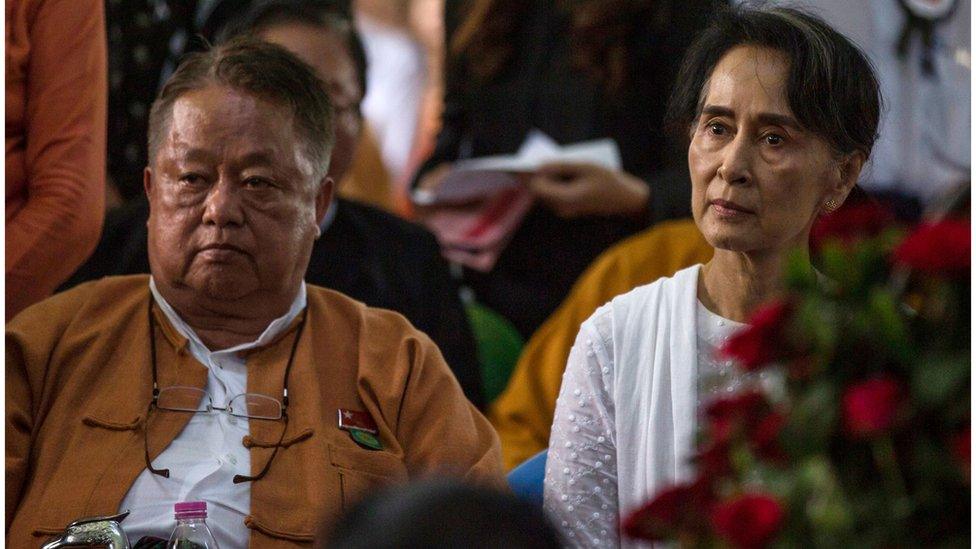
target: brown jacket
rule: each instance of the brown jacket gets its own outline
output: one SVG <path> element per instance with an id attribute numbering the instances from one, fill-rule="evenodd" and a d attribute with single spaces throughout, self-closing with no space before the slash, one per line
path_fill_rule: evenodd
<path id="1" fill-rule="evenodd" d="M 266 477 L 251 484 L 251 510 L 244 522 L 251 531 L 251 546 L 273 547 L 311 541 L 321 522 L 328 524 L 375 485 L 445 472 L 500 487 L 504 484 L 497 435 L 465 397 L 434 344 L 398 314 L 368 307 L 330 290 L 309 286 L 307 321 L 289 378 L 289 422 L 283 444 Z M 147 275 L 107 278 L 80 286 L 29 308 L 7 325 L 6 400 L 6 520 L 9 547 L 34 547 L 77 517 L 115 513 L 136 476 L 144 469 L 143 442 L 146 410 L 152 395 L 147 312 L 149 300 Z M 207 371 L 188 351 L 187 344 L 156 307 L 159 384 L 204 387 Z M 248 391 L 272 395 L 281 394 L 284 368 L 296 330 L 297 321 L 274 342 L 248 354 Z M 364 450 L 336 426 L 338 408 L 367 411 L 378 424 L 383 451 Z M 241 441 L 251 451 L 252 475 L 260 472 L 280 434 L 281 422 L 251 422 L 250 435 Z M 153 413 L 149 422 L 150 457 L 155 458 L 183 428 L 190 415 Z"/>

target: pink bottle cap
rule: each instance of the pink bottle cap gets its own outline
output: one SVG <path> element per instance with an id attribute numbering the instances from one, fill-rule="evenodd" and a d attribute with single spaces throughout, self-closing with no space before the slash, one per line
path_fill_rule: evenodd
<path id="1" fill-rule="evenodd" d="M 176 520 L 194 518 L 207 518 L 207 505 L 205 501 L 190 501 L 188 502 L 181 502 L 174 505 L 175 516 Z"/>

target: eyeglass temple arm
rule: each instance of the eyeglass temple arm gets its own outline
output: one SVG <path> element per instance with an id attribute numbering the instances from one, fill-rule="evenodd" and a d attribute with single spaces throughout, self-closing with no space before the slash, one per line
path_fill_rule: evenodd
<path id="1" fill-rule="evenodd" d="M 282 444 L 286 431 L 287 433 L 288 417 L 283 410 L 284 425 L 279 440 L 275 445 L 272 454 L 260 472 L 255 476 L 235 475 L 232 480 L 234 484 L 237 484 L 245 482 L 250 482 L 259 480 L 265 476 L 269 470 L 271 465 L 275 458 L 278 451 Z"/>
<path id="2" fill-rule="evenodd" d="M 169 469 L 158 469 L 154 468 L 150 460 L 148 444 L 148 425 L 149 415 L 155 403 L 158 396 L 158 389 L 154 386 L 153 393 L 153 399 L 147 409 L 146 417 L 144 427 L 144 451 L 146 467 L 151 473 L 166 478 L 170 478 L 170 473 Z"/>
<path id="3" fill-rule="evenodd" d="M 152 311 L 154 300 L 150 291 L 148 311 L 148 320 L 153 387 L 152 398 L 147 409 L 144 426 L 144 451 L 146 467 L 151 473 L 166 478 L 170 478 L 170 473 L 169 469 L 157 469 L 153 467 L 150 458 L 148 448 L 148 422 L 151 411 L 156 404 L 158 400 L 159 389 L 157 383 L 157 373 L 155 335 L 155 324 Z"/>

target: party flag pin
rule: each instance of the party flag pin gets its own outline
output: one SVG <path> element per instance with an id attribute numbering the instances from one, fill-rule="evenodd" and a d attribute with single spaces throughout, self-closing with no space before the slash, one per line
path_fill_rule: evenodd
<path id="1" fill-rule="evenodd" d="M 382 444 L 377 436 L 378 432 L 377 425 L 369 413 L 365 412 L 346 409 L 338 409 L 338 428 L 348 431 L 352 440 L 362 447 L 371 450 L 382 450 Z"/>
<path id="2" fill-rule="evenodd" d="M 338 422 L 339 428 L 344 430 L 357 429 L 373 434 L 378 434 L 378 429 L 375 422 L 369 413 L 365 412 L 339 408 L 338 411 Z"/>

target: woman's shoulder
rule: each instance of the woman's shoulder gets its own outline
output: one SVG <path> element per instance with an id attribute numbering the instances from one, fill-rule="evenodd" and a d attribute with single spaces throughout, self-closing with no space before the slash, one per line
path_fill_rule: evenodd
<path id="1" fill-rule="evenodd" d="M 645 311 L 647 303 L 656 301 L 666 296 L 685 289 L 690 285 L 697 285 L 698 275 L 701 265 L 697 264 L 681 270 L 668 277 L 662 277 L 650 283 L 635 288 L 614 298 L 604 306 L 612 309 L 618 312 L 623 311 Z"/>
<path id="2" fill-rule="evenodd" d="M 634 323 L 639 323 L 646 319 L 665 313 L 677 295 L 697 288 L 698 275 L 701 265 L 697 264 L 681 270 L 669 277 L 662 277 L 648 284 L 642 285 L 617 296 L 597 309 L 583 324 L 581 328 L 597 333 L 606 341 L 612 341 L 615 329 L 628 325 L 632 328 Z"/>

